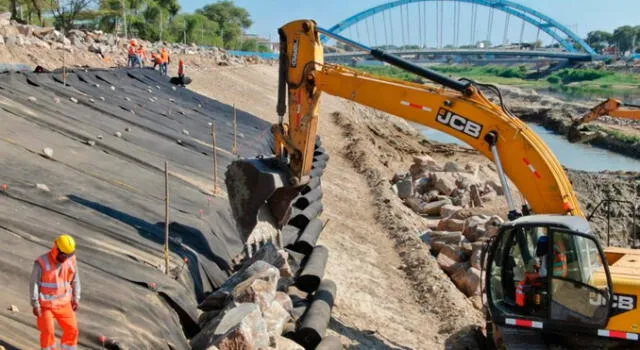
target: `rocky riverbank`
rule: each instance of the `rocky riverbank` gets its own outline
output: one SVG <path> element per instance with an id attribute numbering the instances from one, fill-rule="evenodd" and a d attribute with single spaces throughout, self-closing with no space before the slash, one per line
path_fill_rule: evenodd
<path id="1" fill-rule="evenodd" d="M 4 52 L 0 53 L 0 59 L 6 63 L 30 63 L 43 66 L 48 69 L 58 68 L 64 64 L 68 66 L 80 65 L 116 67 L 127 66 L 127 48 L 129 41 L 110 33 L 105 33 L 101 31 L 72 30 L 66 35 L 52 27 L 41 27 L 32 25 L 20 24 L 10 19 L 10 13 L 0 13 L 0 47 Z M 150 58 L 151 52 L 157 52 L 163 47 L 168 48 L 173 54 L 190 57 L 198 57 L 208 59 L 220 66 L 235 66 L 247 64 L 262 63 L 263 59 L 256 57 L 241 57 L 230 55 L 226 50 L 216 47 L 200 47 L 194 44 L 187 45 L 178 43 L 152 42 L 136 39 L 138 43 L 144 45 Z M 63 59 L 57 59 L 51 56 L 62 56 L 65 52 L 68 56 Z"/>
<path id="2" fill-rule="evenodd" d="M 600 102 L 597 101 L 569 102 L 550 96 L 539 94 L 532 90 L 527 90 L 506 86 L 500 86 L 507 107 L 517 116 L 523 120 L 537 123 L 561 135 L 567 135 L 573 119 L 581 117 Z M 588 141 L 591 145 L 636 158 L 640 158 L 640 121 L 634 121 L 603 116 L 596 121 L 589 123 L 590 129 L 597 133 L 592 140 Z"/>

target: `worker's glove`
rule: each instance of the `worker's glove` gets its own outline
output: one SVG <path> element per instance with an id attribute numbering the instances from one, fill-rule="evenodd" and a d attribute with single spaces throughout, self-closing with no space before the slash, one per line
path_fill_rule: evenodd
<path id="1" fill-rule="evenodd" d="M 73 312 L 78 311 L 79 307 L 79 302 L 74 300 L 74 301 L 71 302 L 72 310 L 75 311 Z"/>
<path id="2" fill-rule="evenodd" d="M 39 306 L 35 306 L 37 307 L 33 307 L 32 311 L 34 316 L 36 317 L 40 317 L 41 315 L 41 310 Z"/>

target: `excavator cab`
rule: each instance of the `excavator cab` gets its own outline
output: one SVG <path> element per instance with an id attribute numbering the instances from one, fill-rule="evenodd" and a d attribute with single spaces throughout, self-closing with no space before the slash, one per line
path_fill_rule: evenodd
<path id="1" fill-rule="evenodd" d="M 500 329 L 508 328 L 506 333 L 514 327 L 532 329 L 551 333 L 584 332 L 595 334 L 607 325 L 613 297 L 611 278 L 603 249 L 589 227 L 588 221 L 581 217 L 553 215 L 534 215 L 523 217 L 505 224 L 489 248 L 486 264 L 485 287 L 489 311 L 493 325 Z"/>

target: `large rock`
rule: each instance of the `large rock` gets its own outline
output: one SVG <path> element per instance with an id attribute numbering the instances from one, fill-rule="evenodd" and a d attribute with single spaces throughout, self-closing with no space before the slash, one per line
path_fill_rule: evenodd
<path id="1" fill-rule="evenodd" d="M 444 171 L 447 172 L 454 172 L 458 173 L 463 171 L 463 170 L 457 163 L 450 161 L 449 161 L 445 163 L 444 167 Z"/>
<path id="2" fill-rule="evenodd" d="M 462 207 L 449 204 L 445 205 L 440 208 L 440 216 L 443 218 L 448 218 L 450 217 L 459 211 L 463 209 Z"/>
<path id="3" fill-rule="evenodd" d="M 437 256 L 437 260 L 438 264 L 446 273 L 451 274 L 456 270 L 456 264 L 461 263 L 463 255 L 459 247 L 455 247 L 451 245 L 445 245 L 440 250 Z"/>
<path id="4" fill-rule="evenodd" d="M 278 291 L 274 299 L 274 302 L 278 302 L 287 312 L 291 313 L 293 310 L 293 303 L 290 296 L 284 292 Z"/>
<path id="5" fill-rule="evenodd" d="M 464 226 L 465 226 L 465 221 L 456 219 L 447 218 L 447 219 L 440 220 L 440 221 L 436 229 L 439 231 L 451 231 L 449 232 L 458 231 L 462 231 Z"/>
<path id="6" fill-rule="evenodd" d="M 232 292 L 232 297 L 235 303 L 253 303 L 258 305 L 263 312 L 272 305 L 276 293 L 277 283 L 279 276 L 278 270 L 270 269 L 264 273 L 255 275 L 237 285 Z"/>
<path id="7" fill-rule="evenodd" d="M 20 24 L 22 25 L 17 25 L 16 27 L 20 34 L 26 37 L 30 37 L 33 33 L 33 26 L 28 25 L 24 25 Z"/>
<path id="8" fill-rule="evenodd" d="M 44 39 L 47 35 L 55 30 L 55 28 L 53 27 L 33 27 L 32 32 L 33 35 L 41 39 Z"/>
<path id="9" fill-rule="evenodd" d="M 456 247 L 460 245 L 463 236 L 461 232 L 451 232 L 433 231 L 424 232 L 420 237 L 422 241 L 430 245 L 433 251 L 438 252 L 446 245 L 451 245 Z"/>
<path id="10" fill-rule="evenodd" d="M 279 273 L 277 268 L 263 261 L 258 261 L 250 265 L 246 265 L 230 277 L 214 292 L 205 298 L 198 307 L 204 311 L 210 311 L 224 308 L 225 305 L 233 299 L 232 293 L 239 284 L 247 282 L 248 284 L 257 279 L 262 279 L 270 283 L 275 286 L 277 283 Z M 248 287 L 245 283 L 242 287 Z"/>
<path id="11" fill-rule="evenodd" d="M 469 261 L 472 267 L 476 268 L 477 269 L 481 269 L 482 262 L 482 258 L 483 244 L 479 244 L 476 243 L 472 244 L 472 250 Z"/>
<path id="12" fill-rule="evenodd" d="M 221 350 L 254 349 L 265 348 L 269 346 L 270 342 L 266 323 L 257 305 L 249 303 L 245 303 L 225 311 L 212 320 L 208 322 L 196 336 L 191 341 L 191 347 L 195 350 L 206 350 L 211 346 L 215 346 Z"/>
<path id="13" fill-rule="evenodd" d="M 397 188 L 397 191 L 399 198 L 404 199 L 408 198 L 412 196 L 413 196 L 414 191 L 413 184 L 413 180 L 411 176 L 403 178 L 393 185 Z"/>
<path id="14" fill-rule="evenodd" d="M 488 221 L 478 216 L 472 216 L 464 221 L 463 235 L 470 241 L 474 242 L 486 234 L 486 230 L 484 228 L 484 224 Z"/>
<path id="15" fill-rule="evenodd" d="M 432 202 L 427 203 L 415 197 L 405 199 L 405 203 L 418 214 L 430 215 L 439 215 L 441 207 L 448 204 L 452 204 L 451 199 L 444 199 Z"/>
<path id="16" fill-rule="evenodd" d="M 11 14 L 10 12 L 2 12 L 4 13 L 0 13 L 0 27 L 1 27 L 10 26 Z"/>
<path id="17" fill-rule="evenodd" d="M 46 34 L 43 39 L 47 41 L 52 42 L 63 43 L 64 35 L 60 32 L 57 30 L 53 30 Z"/>
<path id="18" fill-rule="evenodd" d="M 504 191 L 500 182 L 494 179 L 490 179 L 486 181 L 486 184 L 490 187 L 495 191 L 497 195 L 504 195 Z"/>
<path id="19" fill-rule="evenodd" d="M 467 296 L 477 296 L 481 295 L 482 280 L 480 270 L 476 268 L 472 267 L 467 270 L 465 281 L 465 292 Z"/>
<path id="20" fill-rule="evenodd" d="M 276 301 L 273 301 L 270 306 L 270 307 L 263 311 L 263 317 L 266 323 L 267 331 L 271 340 L 272 345 L 275 342 L 276 337 L 282 335 L 285 324 L 291 319 L 290 313 L 281 306 L 281 304 Z"/>
<path id="21" fill-rule="evenodd" d="M 434 182 L 434 186 L 442 195 L 449 196 L 457 188 L 456 183 L 456 179 L 452 173 L 436 172 L 430 174 L 430 181 Z"/>
<path id="22" fill-rule="evenodd" d="M 413 164 L 409 167 L 409 172 L 414 179 L 425 177 L 429 172 L 436 171 L 441 171 L 441 168 L 433 158 L 427 155 L 421 156 L 415 156 L 413 159 Z"/>
<path id="23" fill-rule="evenodd" d="M 20 33 L 16 27 L 9 25 L 5 26 L 0 27 L 0 35 L 4 37 L 15 36 L 20 35 Z"/>
<path id="24" fill-rule="evenodd" d="M 37 38 L 38 37 L 33 37 L 31 40 L 32 45 L 33 45 L 39 48 L 46 49 L 50 49 L 51 47 L 48 43 L 44 41 Z"/>

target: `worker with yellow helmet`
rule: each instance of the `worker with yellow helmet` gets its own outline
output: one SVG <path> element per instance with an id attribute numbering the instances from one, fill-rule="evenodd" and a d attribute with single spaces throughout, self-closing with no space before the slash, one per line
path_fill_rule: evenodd
<path id="1" fill-rule="evenodd" d="M 41 349 L 56 349 L 55 330 L 54 319 L 58 322 L 63 331 L 61 342 L 61 350 L 76 350 L 79 333 L 75 313 L 79 309 L 80 291 L 80 278 L 78 272 L 75 254 L 76 246 L 74 238 L 66 233 L 57 237 L 51 250 L 37 259 L 34 264 L 30 284 L 31 304 L 33 308 L 33 313 L 37 318 L 37 325 L 40 332 L 40 343 Z"/>

